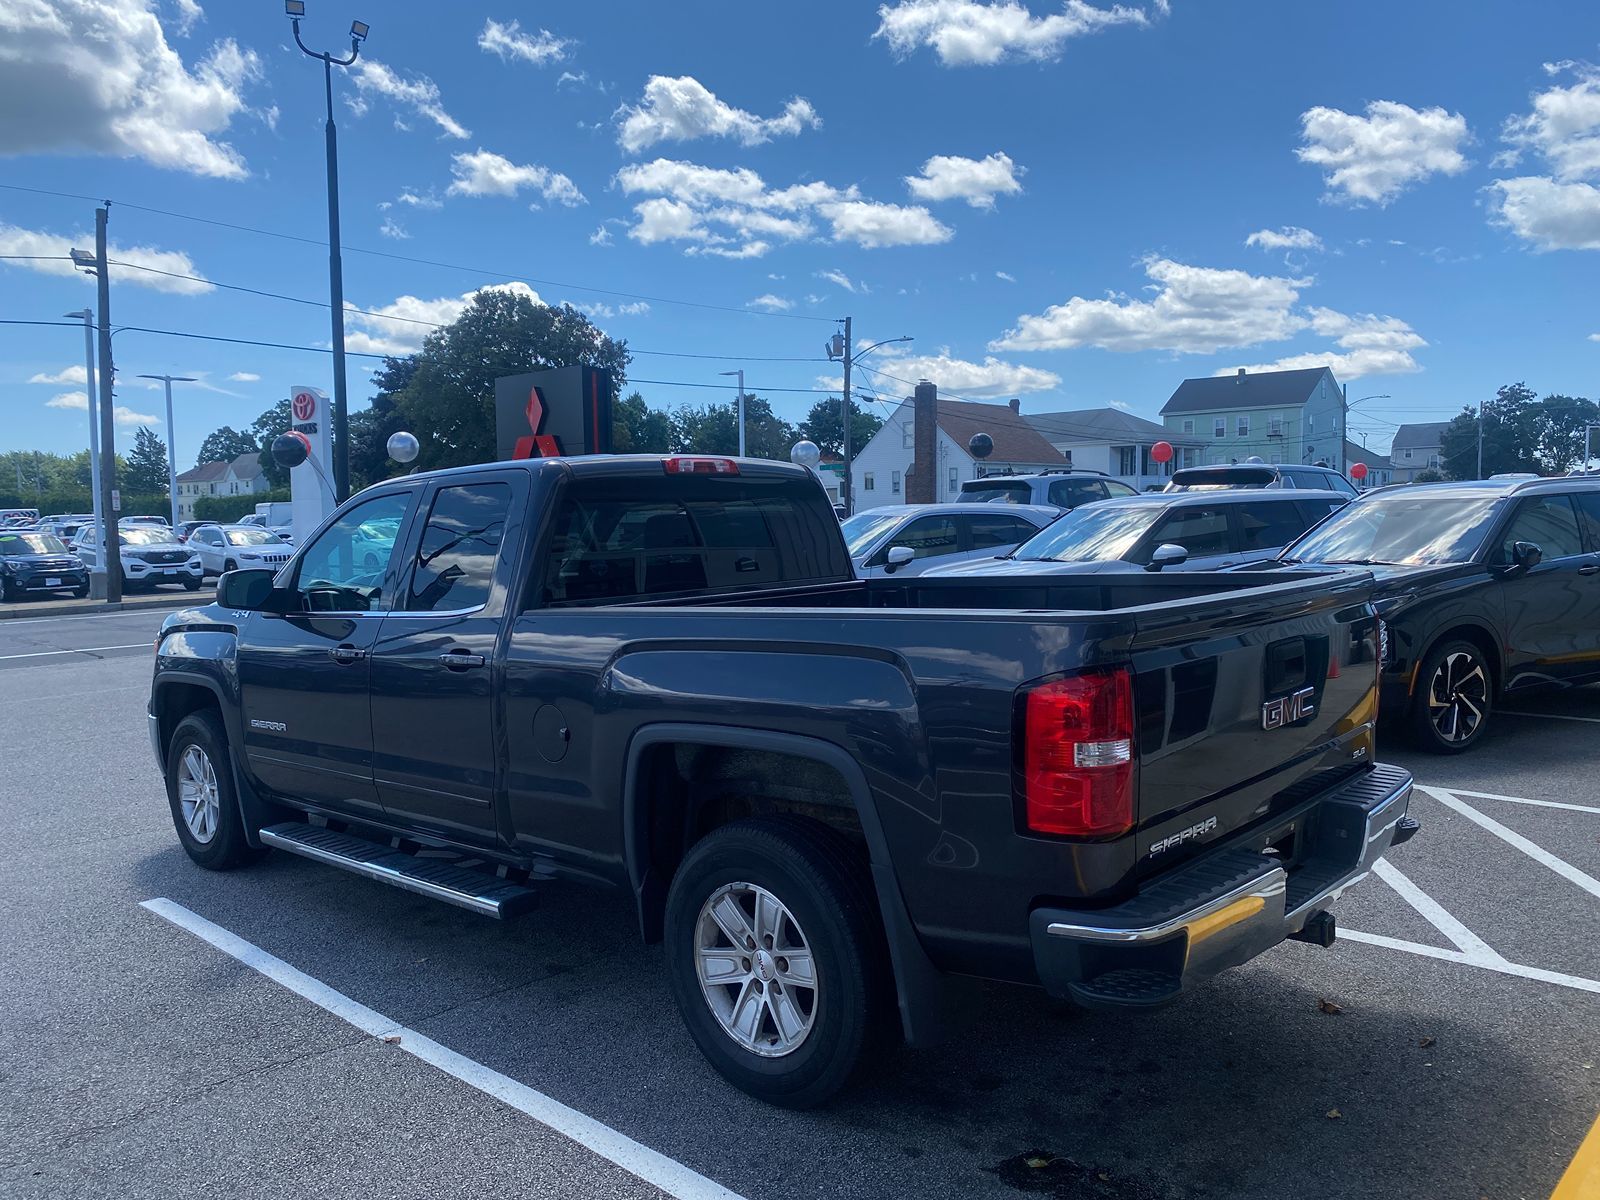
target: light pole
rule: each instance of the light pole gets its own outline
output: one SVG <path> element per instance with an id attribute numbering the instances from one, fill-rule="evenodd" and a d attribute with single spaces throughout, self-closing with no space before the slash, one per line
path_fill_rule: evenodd
<path id="1" fill-rule="evenodd" d="M 92 488 L 92 511 L 96 529 L 100 528 L 103 517 L 101 501 L 101 467 L 100 463 L 93 311 L 88 308 L 62 315 L 69 318 L 81 318 L 84 324 L 86 384 L 90 436 L 89 440 Z M 104 598 L 105 582 L 105 564 L 102 557 L 98 557 L 91 569 L 91 596 L 97 599 Z"/>
<path id="2" fill-rule="evenodd" d="M 852 337 L 852 317 L 842 318 L 843 331 L 833 336 L 824 346 L 829 361 L 841 360 L 843 365 L 843 381 L 841 402 L 843 467 L 841 483 L 841 500 L 847 517 L 853 514 L 852 426 L 851 375 L 853 366 L 870 352 L 884 345 L 911 342 L 915 338 L 908 336 L 888 339 L 872 344 L 858 352 L 853 352 Z"/>
<path id="3" fill-rule="evenodd" d="M 722 376 L 737 376 L 738 394 L 736 404 L 736 419 L 738 434 L 738 456 L 742 458 L 746 453 L 745 404 L 744 371 L 740 369 L 735 371 L 727 371 L 718 373 Z"/>
<path id="4" fill-rule="evenodd" d="M 1345 443 L 1348 439 L 1348 420 L 1350 411 L 1359 405 L 1370 400 L 1385 399 L 1393 399 L 1389 394 L 1375 394 L 1362 397 L 1353 403 L 1348 401 L 1347 386 L 1342 392 L 1342 419 L 1338 442 L 1338 469 L 1343 473 L 1347 473 L 1346 462 Z"/>
<path id="5" fill-rule="evenodd" d="M 91 576 L 92 595 L 114 604 L 122 600 L 121 546 L 118 519 L 120 497 L 116 484 L 114 415 L 115 379 L 111 341 L 108 241 L 109 202 L 96 209 L 96 240 L 94 253 L 73 248 L 69 256 L 75 268 L 97 277 L 97 337 L 100 451 L 101 468 L 97 490 L 100 501 L 101 519 L 97 527 L 100 542 L 98 557 L 102 565 L 104 585 L 100 595 L 93 591 L 96 580 Z M 115 563 L 117 571 L 109 569 Z"/>
<path id="6" fill-rule="evenodd" d="M 175 436 L 172 397 L 172 382 L 196 382 L 195 377 L 176 377 L 168 375 L 142 374 L 138 378 L 163 381 L 165 387 L 169 496 L 172 529 L 176 530 L 179 524 L 179 502 L 175 464 Z"/>
<path id="7" fill-rule="evenodd" d="M 342 503 L 349 494 L 348 440 L 348 415 L 345 361 L 345 344 L 337 169 L 337 138 L 332 106 L 331 67 L 336 64 L 347 68 L 357 60 L 361 43 L 368 37 L 369 25 L 360 21 L 353 21 L 350 29 L 351 49 L 348 57 L 336 58 L 329 52 L 315 52 L 305 46 L 300 34 L 300 20 L 305 14 L 305 0 L 285 0 L 286 13 L 291 17 L 296 44 L 307 56 L 320 60 L 325 67 L 327 188 L 329 217 L 330 288 L 333 352 L 332 450 L 336 503 Z"/>

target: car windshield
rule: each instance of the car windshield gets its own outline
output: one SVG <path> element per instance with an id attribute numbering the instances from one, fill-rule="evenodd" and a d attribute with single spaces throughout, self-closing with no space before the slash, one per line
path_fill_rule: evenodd
<path id="1" fill-rule="evenodd" d="M 859 557 L 881 534 L 901 521 L 904 514 L 891 511 L 874 511 L 857 514 L 842 522 L 840 527 L 846 541 L 849 555 L 853 558 Z"/>
<path id="2" fill-rule="evenodd" d="M 1015 559 L 1030 561 L 1106 561 L 1123 558 L 1166 510 L 1166 506 L 1157 504 L 1120 504 L 1107 502 L 1074 510 L 1019 547 L 1014 555 Z"/>
<path id="3" fill-rule="evenodd" d="M 1019 481 L 982 481 L 964 485 L 960 494 L 962 500 L 975 503 L 1003 503 L 1026 504 L 1031 502 L 1032 496 L 1031 488 L 1028 483 Z"/>
<path id="4" fill-rule="evenodd" d="M 1501 502 L 1498 497 L 1466 498 L 1454 495 L 1428 495 L 1402 490 L 1357 502 L 1336 513 L 1284 551 L 1284 559 L 1299 562 L 1418 565 L 1467 563 L 1479 548 Z"/>
<path id="5" fill-rule="evenodd" d="M 278 536 L 265 529 L 253 528 L 223 530 L 225 537 L 230 544 L 238 546 L 252 546 L 259 545 L 280 544 L 281 540 Z"/>
<path id="6" fill-rule="evenodd" d="M 67 553 L 67 548 L 58 538 L 46 533 L 0 533 L 0 557 L 63 554 Z"/>
<path id="7" fill-rule="evenodd" d="M 120 528 L 119 534 L 122 544 L 138 546 L 162 544 L 172 540 L 172 534 L 164 527 L 136 526 Z"/>

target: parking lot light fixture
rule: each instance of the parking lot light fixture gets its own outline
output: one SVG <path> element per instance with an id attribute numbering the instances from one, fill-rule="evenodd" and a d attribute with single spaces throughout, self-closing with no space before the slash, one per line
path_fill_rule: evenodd
<path id="1" fill-rule="evenodd" d="M 142 374 L 138 378 L 163 381 L 165 388 L 169 497 L 172 529 L 176 529 L 180 523 L 179 514 L 179 500 L 175 464 L 175 439 L 172 394 L 172 382 L 194 382 L 198 380 L 194 377 L 176 377 L 168 375 Z"/>

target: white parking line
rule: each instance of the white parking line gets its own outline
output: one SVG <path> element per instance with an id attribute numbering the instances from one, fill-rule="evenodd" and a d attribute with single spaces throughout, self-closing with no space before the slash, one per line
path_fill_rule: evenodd
<path id="1" fill-rule="evenodd" d="M 144 648 L 149 650 L 152 646 L 151 640 L 133 644 L 56 650 L 6 655 L 0 655 L 0 661 L 5 661 L 74 654 L 88 654 L 119 650 Z"/>
<path id="2" fill-rule="evenodd" d="M 1553 719 L 1600 724 L 1600 718 L 1565 714 L 1541 713 L 1501 710 L 1499 715 L 1505 716 L 1538 719 Z"/>
<path id="3" fill-rule="evenodd" d="M 1452 787 L 1445 789 L 1454 795 L 1493 800 L 1510 803 L 1589 813 L 1600 815 L 1600 807 L 1511 796 Z"/>
<path id="4" fill-rule="evenodd" d="M 1373 872 L 1380 877 L 1460 950 L 1467 960 L 1477 965 L 1505 962 L 1501 956 L 1395 867 L 1385 859 L 1379 859 L 1374 865 Z"/>
<path id="5" fill-rule="evenodd" d="M 1600 882 L 1572 865 L 1486 815 L 1444 789 L 1425 785 L 1416 785 L 1417 789 L 1426 793 L 1526 854 L 1569 880 L 1600 900 Z"/>
<path id="6" fill-rule="evenodd" d="M 390 1042 L 397 1048 L 523 1113 L 679 1200 L 744 1200 L 739 1195 L 686 1166 L 537 1091 L 452 1050 L 333 989 L 247 941 L 170 900 L 157 897 L 141 902 L 142 906 L 370 1036 Z"/>
<path id="7" fill-rule="evenodd" d="M 1494 961 L 1480 961 L 1461 951 L 1451 950 L 1360 931 L 1339 928 L 1337 938 L 1399 950 L 1418 955 L 1466 965 L 1502 974 L 1549 983 L 1591 993 L 1600 994 L 1600 981 L 1512 963 L 1496 955 Z"/>

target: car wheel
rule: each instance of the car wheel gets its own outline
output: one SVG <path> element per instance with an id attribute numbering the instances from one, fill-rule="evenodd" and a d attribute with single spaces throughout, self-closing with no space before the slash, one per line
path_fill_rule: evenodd
<path id="1" fill-rule="evenodd" d="M 890 1009 L 892 979 L 864 850 L 826 827 L 797 817 L 740 821 L 715 830 L 691 849 L 670 884 L 665 916 L 666 963 L 672 992 L 689 1032 L 712 1066 L 736 1087 L 757 1098 L 783 1107 L 804 1108 L 824 1102 L 845 1086 L 862 1061 L 869 1039 Z"/>
<path id="2" fill-rule="evenodd" d="M 17 601 L 20 597 L 20 593 L 15 587 L 12 581 L 8 580 L 0 581 L 0 597 L 9 602 Z"/>
<path id="3" fill-rule="evenodd" d="M 86 585 L 72 589 L 72 594 L 75 599 L 82 599 L 88 597 L 91 589 Z"/>
<path id="4" fill-rule="evenodd" d="M 202 709 L 184 718 L 173 733 L 167 756 L 167 792 L 175 828 L 184 850 L 197 865 L 212 870 L 230 870 L 258 856 L 247 843 L 233 781 L 226 734 L 216 710 Z"/>
<path id="5" fill-rule="evenodd" d="M 237 565 L 232 559 L 225 560 L 224 569 L 224 573 L 233 571 L 237 569 Z"/>
<path id="6" fill-rule="evenodd" d="M 197 591 L 201 585 L 201 580 L 191 577 L 183 580 L 183 587 L 188 591 Z"/>
<path id="7" fill-rule="evenodd" d="M 1481 649 L 1468 641 L 1453 640 L 1434 647 L 1425 657 L 1418 672 L 1410 713 L 1411 733 L 1419 748 L 1433 753 L 1454 754 L 1467 750 L 1482 737 L 1491 716 L 1494 692 L 1494 677 Z"/>

